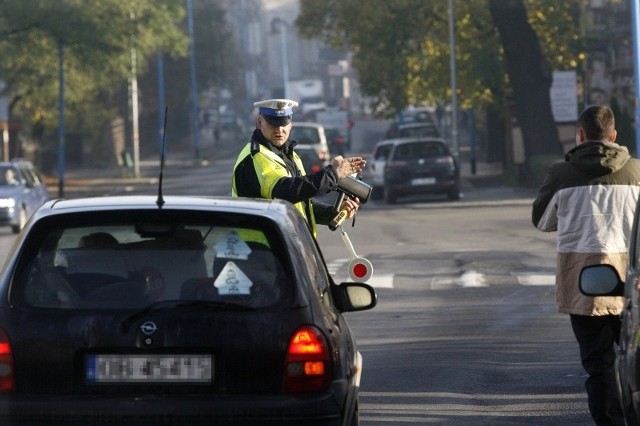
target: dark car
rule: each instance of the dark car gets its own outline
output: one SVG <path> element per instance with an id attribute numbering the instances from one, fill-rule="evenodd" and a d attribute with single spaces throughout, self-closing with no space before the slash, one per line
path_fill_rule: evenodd
<path id="1" fill-rule="evenodd" d="M 329 149 L 332 155 L 345 155 L 350 148 L 347 139 L 337 127 L 325 126 L 325 134 L 329 145 Z"/>
<path id="2" fill-rule="evenodd" d="M 397 133 L 394 137 L 397 138 L 416 137 L 420 136 L 425 137 L 441 137 L 440 133 L 438 129 L 435 124 L 431 123 L 413 123 L 409 124 L 405 124 L 398 126 Z"/>
<path id="3" fill-rule="evenodd" d="M 412 123 L 392 125 L 385 134 L 385 139 L 400 138 L 408 138 L 421 136 L 424 137 L 433 137 L 440 138 L 441 136 L 437 126 L 433 123 L 424 122 L 420 123 Z"/>
<path id="4" fill-rule="evenodd" d="M 295 147 L 295 151 L 301 159 L 303 163 L 305 170 L 307 174 L 314 173 L 320 170 L 330 163 L 329 162 L 328 159 L 322 159 L 318 154 L 314 147 L 310 145 L 298 145 Z"/>
<path id="5" fill-rule="evenodd" d="M 19 233 L 22 229 L 31 215 L 48 200 L 48 191 L 43 177 L 30 161 L 23 160 L 16 160 L 9 162 L 0 162 L 0 226 L 10 226 L 14 233 Z"/>
<path id="6" fill-rule="evenodd" d="M 306 223 L 288 202 L 224 198 L 128 196 L 48 201 L 30 220 L 9 255 L 0 282 L 0 424 L 107 424 L 348 425 L 358 424 L 358 389 L 363 361 L 342 312 L 370 309 L 377 303 L 373 288 L 363 283 L 335 283 L 327 270 L 322 254 Z"/>
<path id="7" fill-rule="evenodd" d="M 394 204 L 402 196 L 421 194 L 444 194 L 451 200 L 458 200 L 460 196 L 460 175 L 457 163 L 444 140 L 437 138 L 403 138 L 383 141 L 379 143 L 386 155 L 376 160 L 378 169 L 382 168 L 383 192 L 385 203 Z"/>
<path id="8" fill-rule="evenodd" d="M 620 337 L 616 352 L 615 366 L 619 392 L 625 419 L 627 425 L 640 425 L 640 288 L 638 284 L 640 280 L 640 209 L 637 208 L 629 245 L 629 263 L 626 276 L 626 281 L 623 281 L 614 267 L 606 264 L 587 266 L 581 271 L 579 285 L 582 292 L 589 296 L 621 296 L 625 298 L 624 308 L 621 315 L 622 324 Z"/>

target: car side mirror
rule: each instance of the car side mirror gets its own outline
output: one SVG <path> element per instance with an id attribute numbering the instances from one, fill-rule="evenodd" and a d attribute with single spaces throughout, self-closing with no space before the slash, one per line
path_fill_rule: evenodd
<path id="1" fill-rule="evenodd" d="M 371 309 L 377 305 L 377 296 L 374 289 L 370 285 L 363 283 L 345 282 L 338 285 L 331 285 L 333 299 L 336 307 L 339 311 L 344 312 L 361 311 Z"/>
<path id="2" fill-rule="evenodd" d="M 579 284 L 580 291 L 585 295 L 590 296 L 620 296 L 624 295 L 624 287 L 625 283 L 621 280 L 617 271 L 613 266 L 606 264 L 588 266 L 583 268 L 580 273 Z"/>

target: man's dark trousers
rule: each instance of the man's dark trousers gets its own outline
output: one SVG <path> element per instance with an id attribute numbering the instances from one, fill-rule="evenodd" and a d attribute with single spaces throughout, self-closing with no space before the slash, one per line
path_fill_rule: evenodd
<path id="1" fill-rule="evenodd" d="M 585 382 L 585 386 L 588 396 L 588 403 L 590 412 L 597 425 L 623 425 L 622 411 L 618 394 L 615 373 L 615 354 L 614 343 L 618 343 L 621 326 L 620 315 L 589 316 L 577 315 L 570 315 L 572 327 L 579 346 L 582 364 L 589 376 Z"/>

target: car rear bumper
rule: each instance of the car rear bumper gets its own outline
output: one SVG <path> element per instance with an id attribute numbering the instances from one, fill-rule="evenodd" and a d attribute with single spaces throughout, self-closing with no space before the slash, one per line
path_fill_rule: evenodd
<path id="1" fill-rule="evenodd" d="M 289 396 L 218 396 L 187 395 L 162 397 L 156 396 L 118 397 L 100 396 L 34 398 L 13 397 L 0 399 L 0 425 L 87 424 L 96 425 L 102 424 L 134 425 L 186 425 L 193 426 L 201 424 L 248 425 L 341 425 L 342 405 L 332 394 L 313 395 Z"/>
<path id="2" fill-rule="evenodd" d="M 449 180 L 438 180 L 435 184 L 417 185 L 412 185 L 408 182 L 396 183 L 387 183 L 387 187 L 394 193 L 398 195 L 424 194 L 425 193 L 445 193 L 454 188 L 459 186 L 459 182 L 454 179 Z"/>

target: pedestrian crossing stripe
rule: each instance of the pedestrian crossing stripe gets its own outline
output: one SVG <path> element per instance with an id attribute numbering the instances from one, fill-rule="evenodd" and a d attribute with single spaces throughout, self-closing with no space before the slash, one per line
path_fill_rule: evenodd
<path id="1" fill-rule="evenodd" d="M 449 276 L 443 276 L 425 277 L 425 281 L 427 282 L 431 289 L 440 289 L 456 287 L 464 288 L 481 287 L 487 287 L 489 284 L 485 274 L 472 270 L 467 270 L 460 274 Z M 510 274 L 519 285 L 528 286 L 551 286 L 555 285 L 555 275 L 536 272 L 520 272 Z M 346 268 L 350 259 L 337 259 L 327 264 L 329 272 L 334 278 L 336 282 L 340 282 L 349 280 Z M 386 274 L 376 273 L 374 264 L 374 273 L 367 283 L 375 288 L 394 288 L 394 284 L 395 274 Z"/>

